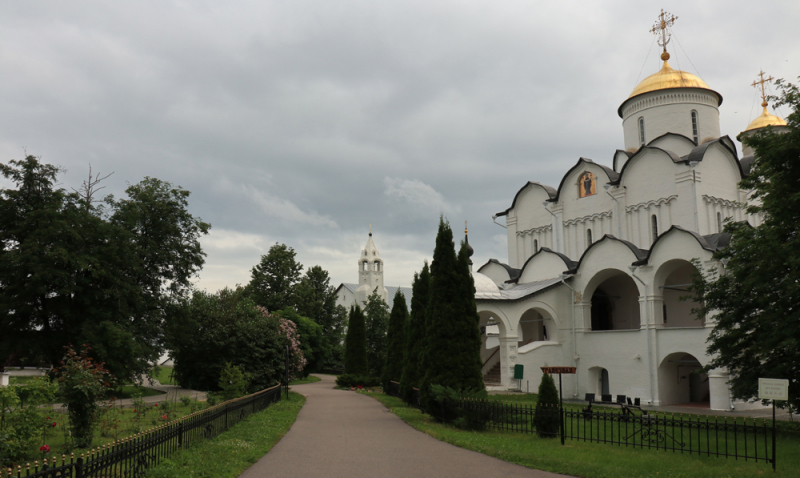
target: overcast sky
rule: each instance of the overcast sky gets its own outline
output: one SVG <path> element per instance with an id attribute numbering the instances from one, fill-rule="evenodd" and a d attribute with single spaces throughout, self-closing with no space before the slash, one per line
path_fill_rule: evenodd
<path id="1" fill-rule="evenodd" d="M 448 218 L 458 238 L 467 219 L 477 266 L 492 258 L 507 261 L 505 230 L 492 223 L 492 214 L 505 209 L 528 179 L 555 186 L 581 155 L 607 165 L 624 140 L 617 109 L 639 81 L 660 68 L 658 47 L 649 31 L 662 6 L 678 17 L 670 49 L 672 66 L 697 74 L 725 98 L 720 110 L 721 132 L 734 138 L 760 111 L 752 84 L 760 68 L 775 77 L 796 80 L 800 73 L 800 1 L 671 1 L 662 5 L 639 1 L 305 1 L 38 1 L 6 0 L 0 3 L 0 162 L 23 158 L 26 152 L 65 168 L 62 187 L 77 187 L 89 172 L 114 173 L 104 184 L 118 197 L 127 185 L 150 175 L 191 190 L 190 211 L 213 225 L 202 244 L 208 255 L 197 286 L 211 291 L 249 281 L 250 270 L 276 241 L 293 247 L 304 266 L 320 265 L 330 272 L 333 284 L 358 281 L 356 261 L 371 222 L 376 244 L 386 264 L 385 284 L 408 286 L 424 259 L 431 257 L 440 212 Z"/>

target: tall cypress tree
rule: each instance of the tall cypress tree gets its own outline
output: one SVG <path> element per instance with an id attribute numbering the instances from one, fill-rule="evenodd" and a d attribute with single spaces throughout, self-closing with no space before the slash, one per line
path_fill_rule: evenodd
<path id="1" fill-rule="evenodd" d="M 369 375 L 373 377 L 381 377 L 386 360 L 387 348 L 387 332 L 389 321 L 390 311 L 385 301 L 378 293 L 376 288 L 368 298 L 363 309 L 365 318 L 366 330 L 366 340 L 367 356 L 369 367 Z"/>
<path id="2" fill-rule="evenodd" d="M 406 403 L 412 400 L 413 388 L 418 388 L 424 372 L 422 365 L 426 335 L 426 314 L 429 300 L 430 280 L 430 271 L 427 260 L 420 274 L 415 274 L 412 288 L 411 311 L 405 334 L 404 366 L 401 381 L 401 394 Z"/>
<path id="3" fill-rule="evenodd" d="M 404 347 L 404 337 L 405 327 L 408 320 L 408 312 L 405 298 L 399 288 L 393 299 L 393 305 L 390 316 L 387 337 L 387 344 L 386 361 L 383 370 L 382 379 L 384 390 L 388 390 L 390 381 L 400 381 L 403 369 Z"/>
<path id="4" fill-rule="evenodd" d="M 366 376 L 369 372 L 367 356 L 365 326 L 365 317 L 360 307 L 356 305 L 350 309 L 348 329 L 345 344 L 345 374 Z"/>
<path id="5" fill-rule="evenodd" d="M 434 383 L 460 391 L 472 390 L 476 391 L 485 389 L 481 373 L 479 320 L 474 299 L 474 285 L 470 276 L 467 251 L 463 243 L 458 257 L 455 252 L 452 229 L 441 217 L 431 269 L 430 301 L 427 316 L 428 321 L 425 363 L 425 375 L 420 389 L 424 407 L 430 408 L 430 388 Z"/>

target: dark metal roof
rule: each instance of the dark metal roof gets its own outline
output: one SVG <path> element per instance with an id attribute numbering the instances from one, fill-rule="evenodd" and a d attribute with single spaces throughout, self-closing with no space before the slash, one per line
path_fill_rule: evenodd
<path id="1" fill-rule="evenodd" d="M 550 199 L 551 202 L 557 202 L 567 177 L 575 170 L 579 168 L 583 164 L 590 164 L 598 166 L 606 173 L 609 182 L 613 183 L 618 180 L 619 174 L 611 168 L 597 163 L 590 159 L 581 157 L 573 167 L 568 170 L 564 176 L 563 176 L 556 193 L 555 197 Z"/>
<path id="2" fill-rule="evenodd" d="M 754 155 L 749 155 L 741 158 L 739 162 L 744 176 L 749 176 L 753 166 L 754 162 Z"/>
<path id="3" fill-rule="evenodd" d="M 501 262 L 495 259 L 490 259 L 477 270 L 480 272 L 486 267 L 491 264 L 496 264 L 502 266 L 506 270 L 509 275 L 509 280 L 513 280 L 519 277 L 520 273 L 521 273 L 521 269 L 517 269 L 513 268 L 507 264 Z"/>
<path id="4" fill-rule="evenodd" d="M 666 231 L 658 236 L 657 238 L 651 246 L 649 250 L 642 251 L 646 253 L 645 257 L 633 263 L 633 265 L 642 265 L 647 264 L 652 253 L 657 244 L 665 237 L 674 230 L 689 234 L 696 239 L 702 248 L 711 252 L 714 252 L 720 248 L 716 245 L 720 243 L 718 242 L 713 245 L 706 239 L 715 236 L 719 236 L 719 234 L 714 234 L 707 236 L 702 236 L 695 232 L 676 225 L 674 225 Z M 715 239 L 715 241 L 720 241 L 721 239 Z"/>
<path id="5" fill-rule="evenodd" d="M 529 257 L 523 265 L 518 276 L 514 279 L 507 281 L 510 283 L 518 283 L 518 281 L 525 269 L 534 257 L 535 257 L 542 253 L 551 253 L 556 255 L 564 261 L 566 268 L 570 270 L 576 267 L 577 263 L 569 258 L 569 257 L 561 253 L 546 247 L 541 247 L 536 253 Z"/>
<path id="6" fill-rule="evenodd" d="M 636 258 L 638 262 L 647 257 L 648 251 L 640 249 L 629 241 L 619 239 L 614 236 L 606 233 L 602 238 L 594 242 L 584 251 L 579 260 L 574 267 L 569 269 L 567 273 L 576 273 L 588 253 L 599 244 L 607 240 L 611 240 L 619 242 L 629 248 Z"/>
<path id="7" fill-rule="evenodd" d="M 495 217 L 506 216 L 510 210 L 514 208 L 517 200 L 521 193 L 528 187 L 532 185 L 539 186 L 546 191 L 551 201 L 554 196 L 556 196 L 557 192 L 555 189 L 550 186 L 544 185 L 540 183 L 528 181 L 516 194 L 512 202 L 512 205 L 504 211 L 497 213 Z"/>

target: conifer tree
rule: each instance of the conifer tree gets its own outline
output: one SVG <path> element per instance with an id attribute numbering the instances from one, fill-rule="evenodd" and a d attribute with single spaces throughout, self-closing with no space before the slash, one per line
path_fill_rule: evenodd
<path id="1" fill-rule="evenodd" d="M 410 315 L 404 335 L 405 345 L 402 377 L 400 382 L 401 386 L 401 396 L 407 402 L 411 402 L 413 392 L 413 388 L 418 388 L 423 375 L 422 360 L 425 345 L 426 333 L 426 314 L 429 300 L 430 278 L 430 270 L 426 260 L 421 272 L 414 275 L 414 280 L 412 288 L 411 309 Z"/>
<path id="2" fill-rule="evenodd" d="M 431 268 L 430 300 L 427 316 L 428 321 L 426 350 L 424 362 L 425 374 L 420 390 L 424 408 L 435 406 L 430 401 L 430 387 L 434 384 L 452 388 L 457 391 L 476 391 L 484 389 L 483 379 L 481 374 L 479 321 L 474 298 L 474 286 L 469 270 L 469 260 L 466 248 L 463 243 L 459 255 L 455 253 L 452 230 L 447 222 L 441 217 Z"/>
<path id="3" fill-rule="evenodd" d="M 387 332 L 390 312 L 388 306 L 382 297 L 377 293 L 377 286 L 365 304 L 364 310 L 366 329 L 366 341 L 367 355 L 369 366 L 369 375 L 373 377 L 380 377 L 382 373 L 386 360 L 387 348 Z"/>
<path id="4" fill-rule="evenodd" d="M 393 305 L 390 316 L 387 337 L 387 341 L 386 362 L 383 369 L 382 379 L 384 390 L 388 390 L 390 381 L 400 381 L 403 369 L 404 347 L 404 334 L 406 325 L 408 321 L 408 312 L 405 298 L 399 288 L 393 299 Z"/>
<path id="5" fill-rule="evenodd" d="M 364 376 L 368 375 L 369 371 L 367 356 L 365 325 L 365 317 L 360 307 L 356 305 L 350 309 L 348 328 L 345 345 L 345 357 L 344 361 L 346 374 Z"/>
<path id="6" fill-rule="evenodd" d="M 550 438 L 554 438 L 558 437 L 560 417 L 558 408 L 560 403 L 558 393 L 552 376 L 548 374 L 544 374 L 540 383 L 538 394 L 538 398 L 533 423 L 537 433 L 541 437 Z"/>

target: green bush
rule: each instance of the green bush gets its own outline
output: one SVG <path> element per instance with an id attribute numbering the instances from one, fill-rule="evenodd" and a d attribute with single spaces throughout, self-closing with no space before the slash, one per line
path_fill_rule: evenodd
<path id="1" fill-rule="evenodd" d="M 427 411 L 433 416 L 447 423 L 451 423 L 459 429 L 480 431 L 485 429 L 489 418 L 489 408 L 471 409 L 453 406 L 458 400 L 467 401 L 485 400 L 487 396 L 486 390 L 473 390 L 459 391 L 449 387 L 432 384 L 429 405 L 432 409 Z"/>
<path id="2" fill-rule="evenodd" d="M 223 401 L 229 400 L 243 396 L 250 385 L 250 375 L 243 372 L 239 366 L 235 366 L 228 362 L 222 372 L 218 384 L 221 390 L 220 393 Z"/>
<path id="3" fill-rule="evenodd" d="M 381 377 L 372 377 L 364 375 L 344 374 L 336 378 L 336 382 L 339 387 L 345 388 L 361 386 L 366 387 L 373 387 L 381 384 Z"/>
<path id="4" fill-rule="evenodd" d="M 536 406 L 533 424 L 539 437 L 554 438 L 559 436 L 560 413 L 559 410 L 559 396 L 552 376 L 548 374 L 544 374 L 538 390 L 538 401 Z"/>
<path id="5" fill-rule="evenodd" d="M 104 364 L 95 362 L 88 354 L 91 348 L 84 345 L 79 354 L 70 346 L 66 346 L 66 354 L 60 363 L 60 367 L 54 371 L 58 377 L 59 387 L 59 395 L 68 409 L 71 436 L 78 448 L 91 448 L 93 433 L 99 414 L 100 402 L 106 395 L 113 384 L 113 379 L 110 373 L 104 368 Z"/>
<path id="6" fill-rule="evenodd" d="M 52 414 L 52 409 L 40 408 L 40 405 L 52 403 L 56 388 L 47 378 L 36 378 L 24 386 L 12 386 L 0 387 L 0 467 L 10 466 L 14 463 L 32 459 L 36 457 L 39 446 L 46 444 L 47 435 L 56 422 L 50 420 L 48 415 Z"/>

